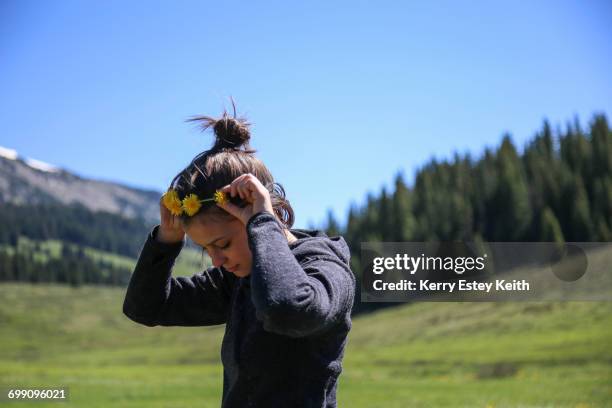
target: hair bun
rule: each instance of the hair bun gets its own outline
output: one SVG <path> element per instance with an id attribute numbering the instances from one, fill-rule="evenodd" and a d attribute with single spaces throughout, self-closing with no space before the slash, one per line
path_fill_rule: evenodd
<path id="1" fill-rule="evenodd" d="M 243 146 L 245 150 L 250 150 L 249 144 L 250 136 L 250 125 L 245 118 L 237 118 L 235 106 L 232 99 L 233 112 L 233 116 L 230 116 L 225 109 L 220 119 L 207 116 L 196 116 L 187 120 L 192 121 L 199 122 L 203 132 L 209 128 L 213 128 L 216 139 L 212 149 L 217 150 L 228 148 L 229 149 L 239 149 Z"/>
<path id="2" fill-rule="evenodd" d="M 213 128 L 216 138 L 215 147 L 222 148 L 238 148 L 247 145 L 250 139 L 250 134 L 249 125 L 246 120 L 229 117 L 225 111 L 222 117 L 216 121 Z"/>

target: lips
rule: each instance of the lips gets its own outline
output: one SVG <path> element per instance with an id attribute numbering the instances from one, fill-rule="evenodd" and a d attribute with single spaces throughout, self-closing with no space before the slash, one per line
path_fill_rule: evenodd
<path id="1" fill-rule="evenodd" d="M 236 268 L 240 265 L 236 265 L 231 268 L 227 267 L 224 268 L 228 271 L 231 272 L 234 272 L 238 269 Z"/>

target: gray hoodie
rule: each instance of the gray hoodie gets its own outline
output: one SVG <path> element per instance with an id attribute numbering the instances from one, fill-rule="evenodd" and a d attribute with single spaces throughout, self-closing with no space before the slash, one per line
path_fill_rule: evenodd
<path id="1" fill-rule="evenodd" d="M 290 230 L 299 239 L 289 244 L 276 218 L 268 212 L 260 212 L 252 217 L 246 225 L 249 245 L 253 256 L 251 276 L 239 278 L 222 268 L 213 267 L 191 277 L 171 277 L 171 269 L 184 243 L 164 244 L 155 240 L 156 226 L 147 238 L 127 290 L 123 310 L 130 319 L 147 326 L 205 326 L 227 323 L 221 349 L 221 359 L 224 367 L 222 407 L 336 407 L 337 380 L 342 370 L 342 360 L 351 324 L 350 315 L 355 293 L 355 278 L 349 266 L 350 250 L 342 237 L 331 238 L 320 231 Z"/>

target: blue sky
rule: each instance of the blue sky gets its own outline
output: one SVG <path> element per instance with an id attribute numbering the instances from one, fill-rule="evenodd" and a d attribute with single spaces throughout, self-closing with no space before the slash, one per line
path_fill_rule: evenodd
<path id="1" fill-rule="evenodd" d="M 596 111 L 612 116 L 612 1 L 467 2 L 264 2 L 46 1 L 6 0 L 0 3 L 0 146 L 16 149 L 20 154 L 64 167 L 85 176 L 161 190 L 196 154 L 210 146 L 213 138 L 183 120 L 195 114 L 218 115 L 233 95 L 239 110 L 254 123 L 252 143 L 279 182 L 284 185 L 297 215 L 296 228 L 322 223 L 329 208 L 343 221 L 351 203 L 362 204 L 368 191 L 377 192 L 401 170 L 410 182 L 416 170 L 432 157 L 448 158 L 456 151 L 478 156 L 485 146 L 496 146 L 506 131 L 520 148 L 539 129 L 545 117 L 556 127 L 577 116 L 585 126 Z"/>

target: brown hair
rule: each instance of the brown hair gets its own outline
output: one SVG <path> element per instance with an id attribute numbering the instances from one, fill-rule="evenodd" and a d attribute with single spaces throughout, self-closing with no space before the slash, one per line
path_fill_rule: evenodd
<path id="1" fill-rule="evenodd" d="M 274 213 L 286 229 L 292 227 L 294 220 L 294 212 L 289 202 L 285 197 L 285 192 L 282 186 L 275 182 L 267 167 L 253 154 L 257 152 L 248 145 L 251 137 L 249 128 L 250 124 L 243 118 L 236 117 L 236 108 L 232 99 L 233 116 L 229 115 L 225 109 L 220 119 L 207 116 L 196 116 L 187 120 L 199 123 L 203 131 L 212 128 L 216 137 L 212 148 L 197 155 L 185 169 L 175 176 L 171 183 L 170 187 L 176 190 L 181 200 L 189 194 L 194 193 L 202 199 L 211 198 L 217 190 L 231 183 L 234 179 L 243 174 L 251 173 L 269 190 Z M 204 203 L 196 215 L 204 213 L 216 216 L 232 216 L 214 203 L 209 201 Z M 229 200 L 236 205 L 243 206 L 248 204 L 237 196 Z M 189 223 L 192 218 L 184 214 L 180 217 L 185 224 Z"/>

